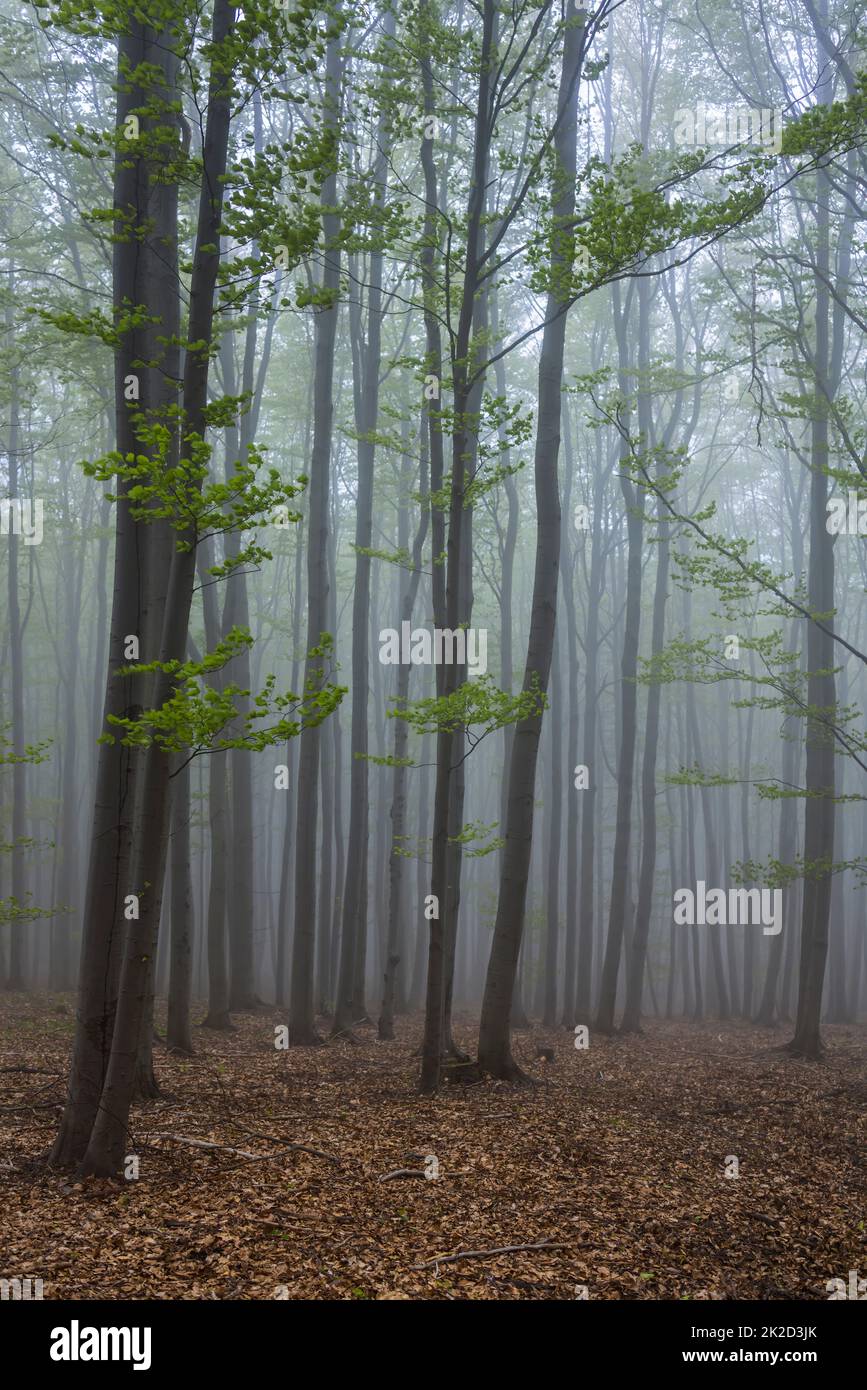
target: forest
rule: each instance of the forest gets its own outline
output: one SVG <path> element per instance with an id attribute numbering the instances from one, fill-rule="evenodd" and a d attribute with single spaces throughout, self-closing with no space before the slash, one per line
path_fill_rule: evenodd
<path id="1" fill-rule="evenodd" d="M 867 1298 L 867 854 L 867 20 L 860 0 L 117 0 L 0 0 L 0 1088 L 0 1295 L 3 1301 L 87 1302 L 548 1301 L 673 1304 L 819 1303 Z M 88 1359 L 71 1335 L 50 1356 Z"/>

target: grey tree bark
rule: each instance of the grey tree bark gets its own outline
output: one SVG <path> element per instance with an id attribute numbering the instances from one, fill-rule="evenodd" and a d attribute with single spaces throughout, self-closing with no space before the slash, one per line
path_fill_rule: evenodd
<path id="1" fill-rule="evenodd" d="M 167 843 L 171 754 L 155 740 L 144 753 L 136 828 L 135 881 L 141 886 L 139 920 L 131 922 L 125 945 L 118 995 L 118 1007 L 107 1070 L 99 1106 L 82 1166 L 84 1172 L 107 1176 L 120 1170 L 126 1146 L 129 1109 L 132 1101 L 138 1050 L 151 980 L 159 922 Z M 231 106 L 231 73 L 217 60 L 211 66 L 196 241 L 190 290 L 188 342 L 207 346 L 187 349 L 183 375 L 184 436 L 204 438 L 209 365 L 214 313 L 214 297 L 220 258 L 219 247 Z M 189 616 L 196 566 L 194 530 L 188 526 L 183 536 L 189 548 L 174 550 L 168 579 L 164 626 L 160 654 L 162 663 L 183 660 L 187 648 Z M 235 7 L 226 0 L 215 0 L 211 39 L 218 52 L 223 47 L 235 21 Z M 172 677 L 164 671 L 157 674 L 155 705 L 162 706 L 172 693 Z"/>
<path id="2" fill-rule="evenodd" d="M 308 497 L 307 586 L 307 641 L 304 674 L 304 690 L 321 686 L 322 657 L 315 654 L 327 629 L 328 611 L 327 555 L 333 408 L 333 374 L 340 280 L 339 218 L 334 209 L 337 202 L 337 170 L 323 181 L 322 192 L 324 241 L 322 287 L 329 301 L 316 311 L 314 361 L 314 424 Z M 295 857 L 294 927 L 288 1034 L 293 1045 L 315 1045 L 322 1041 L 315 1028 L 315 937 L 317 914 L 316 848 L 319 804 L 320 726 L 306 725 L 300 736 Z M 342 65 L 341 41 L 335 34 L 328 41 L 326 61 L 326 122 L 335 131 L 338 123 Z"/>
<path id="3" fill-rule="evenodd" d="M 60 1128 L 48 1157 L 56 1166 L 74 1166 L 83 1159 L 97 1112 L 112 1043 L 122 945 L 124 899 L 131 887 L 130 860 L 139 753 L 117 741 L 99 745 L 84 908 L 76 1028 L 65 1107 Z M 126 638 L 140 634 L 143 605 L 142 555 L 146 544 L 142 526 L 131 514 L 127 484 L 121 479 L 118 488 L 112 610 L 102 727 L 106 728 L 110 717 L 135 718 L 142 710 L 142 679 L 117 672 L 129 666 Z M 115 314 L 119 316 L 125 303 L 147 303 L 153 291 L 153 249 L 143 231 L 149 221 L 155 195 L 146 158 L 118 149 L 114 169 L 114 205 L 120 225 L 129 225 L 128 235 L 114 240 L 112 277 Z M 123 455 L 139 451 L 136 422 L 155 403 L 160 384 L 148 369 L 137 368 L 141 397 L 134 407 L 125 399 L 125 384 L 133 363 L 148 360 L 145 327 L 125 325 L 114 355 L 116 448 Z M 158 37 L 133 16 L 118 43 L 117 129 L 121 131 L 129 114 L 146 104 L 149 93 L 141 86 L 126 81 L 125 73 L 140 71 L 144 62 L 160 60 L 152 48 Z"/>
<path id="4" fill-rule="evenodd" d="M 554 649 L 561 525 L 558 471 L 566 311 L 562 287 L 557 282 L 565 266 L 571 267 L 572 237 L 555 235 L 552 242 L 551 275 L 539 361 L 537 426 L 534 457 L 537 532 L 531 620 L 523 689 L 547 690 Z M 516 1078 L 520 1075 L 510 1050 L 510 1022 L 513 992 L 521 944 L 532 845 L 535 784 L 542 711 L 517 723 L 510 761 L 508 815 L 496 920 L 485 984 L 480 1025 L 478 1058 L 480 1069 L 499 1077 Z M 576 95 L 585 49 L 584 11 L 578 13 L 570 0 L 565 15 L 564 47 L 557 103 L 558 122 L 554 141 L 557 171 L 552 212 L 556 228 L 565 226 L 575 211 L 577 155 L 577 124 Z"/>

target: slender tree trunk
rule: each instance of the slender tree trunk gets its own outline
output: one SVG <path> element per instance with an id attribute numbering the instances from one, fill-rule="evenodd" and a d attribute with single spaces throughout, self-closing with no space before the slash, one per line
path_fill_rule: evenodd
<path id="1" fill-rule="evenodd" d="M 408 727 L 403 719 L 395 719 L 393 754 L 395 761 L 393 776 L 391 819 L 392 823 L 391 852 L 389 860 L 389 900 L 384 987 L 378 1034 L 381 1040 L 393 1040 L 396 982 L 403 949 L 399 945 L 403 905 L 404 876 L 403 872 L 406 831 L 406 769 L 404 765 L 408 740 Z M 424 547 L 429 525 L 429 510 L 423 505 L 413 544 L 409 578 L 403 585 L 403 599 L 401 607 L 401 621 L 411 621 L 421 578 Z M 425 409 L 422 414 L 420 434 L 421 467 L 419 488 L 421 496 L 425 496 L 428 490 L 428 460 L 429 454 L 428 413 Z M 397 672 L 396 710 L 405 707 L 408 698 L 411 667 L 401 663 Z M 409 481 L 405 469 L 402 476 L 401 507 L 406 510 L 405 490 Z"/>
<path id="2" fill-rule="evenodd" d="M 12 729 L 12 751 L 18 760 L 12 766 L 12 820 L 11 893 L 15 906 L 24 910 L 27 897 L 26 878 L 26 819 L 27 763 L 25 759 L 23 630 L 19 594 L 19 535 L 16 526 L 11 525 L 8 537 L 7 588 Z M 20 400 L 20 369 L 16 360 L 10 370 L 8 451 L 9 497 L 19 499 L 24 473 L 20 466 L 21 433 L 19 420 Z M 9 968 L 6 986 L 10 991 L 22 991 L 26 988 L 25 957 L 28 926 L 27 920 L 17 921 L 13 919 L 10 925 L 9 941 L 10 945 Z M 16 294 L 14 271 L 11 266 L 8 277 L 7 336 L 11 338 L 13 330 L 13 310 Z"/>
<path id="3" fill-rule="evenodd" d="M 310 474 L 307 561 L 308 622 L 304 680 L 305 691 L 321 686 L 322 656 L 317 654 L 327 624 L 328 606 L 327 558 L 333 407 L 333 377 L 340 280 L 339 219 L 334 211 L 323 213 L 324 242 L 322 288 L 327 300 L 315 316 L 314 383 L 314 426 Z M 295 900 L 289 1028 L 290 1041 L 296 1045 L 313 1045 L 322 1041 L 315 1028 L 315 934 L 317 915 L 316 849 L 319 802 L 320 726 L 306 725 L 300 736 L 295 862 Z M 336 133 L 341 76 L 341 41 L 335 34 L 329 39 L 326 62 L 327 120 Z M 337 201 L 337 172 L 327 176 L 322 186 L 322 205 L 334 209 Z"/>
<path id="4" fill-rule="evenodd" d="M 285 1008 L 287 1000 L 287 962 L 291 920 L 290 899 L 296 832 L 296 791 L 297 739 L 287 740 L 286 757 L 287 778 L 286 807 L 279 889 L 277 935 L 277 951 L 275 1001 L 279 1008 Z M 304 556 L 303 531 L 299 528 L 296 534 L 296 547 L 294 564 L 292 639 L 291 689 L 297 692 L 300 676 L 299 652 L 300 646 L 302 597 L 302 563 Z M 325 989 L 331 999 L 330 972 Z"/>
<path id="5" fill-rule="evenodd" d="M 254 985 L 253 940 L 254 929 L 252 799 L 251 755 L 248 750 L 235 748 L 227 754 L 231 802 L 232 833 L 229 848 L 227 909 L 230 968 L 229 1007 L 231 1011 L 251 1011 L 258 1002 Z M 222 619 L 222 638 L 226 638 L 234 628 L 249 630 L 249 606 L 245 573 L 233 572 L 227 577 Z M 231 482 L 237 460 L 246 462 L 247 445 L 251 442 L 245 430 L 243 440 L 237 426 L 229 425 L 225 437 L 225 476 L 227 484 Z M 224 391 L 229 396 L 237 395 L 237 387 L 232 336 L 225 334 L 221 346 Z M 233 659 L 227 679 L 244 691 L 251 688 L 250 652 L 245 646 Z M 246 338 L 242 388 L 249 392 L 252 387 L 252 370 L 256 338 L 254 314 Z M 242 540 L 238 532 L 229 532 L 225 538 L 226 562 L 236 559 Z M 249 697 L 237 696 L 234 703 L 241 717 L 250 707 Z M 226 737 L 237 736 L 241 719 L 227 727 Z M 243 419 L 249 423 L 249 412 Z"/>
<path id="6" fill-rule="evenodd" d="M 630 477 L 630 455 L 627 447 L 621 461 L 620 482 L 627 513 L 628 555 L 626 589 L 626 615 L 621 662 L 620 702 L 621 722 L 617 769 L 617 803 L 608 928 L 600 988 L 600 997 L 595 1027 L 602 1034 L 613 1034 L 622 948 L 628 911 L 629 862 L 637 721 L 637 666 L 640 634 L 643 524 L 643 498 Z M 626 344 L 627 312 L 621 312 L 619 286 L 614 285 L 614 300 L 621 384 L 626 385 L 627 351 Z"/>
<path id="7" fill-rule="evenodd" d="M 468 464 L 477 445 L 472 417 L 480 404 L 484 372 L 479 365 L 473 332 L 478 323 L 478 294 L 493 113 L 492 108 L 493 54 L 497 16 L 493 0 L 484 0 L 471 180 L 467 216 L 467 252 L 452 360 L 454 423 L 446 571 L 445 624 L 453 633 L 468 617 L 465 588 L 468 556 L 465 533 L 470 520 L 465 503 Z M 431 893 L 438 903 L 439 917 L 431 919 L 425 1017 L 420 1090 L 428 1094 L 438 1087 L 447 1031 L 446 1023 L 456 924 L 449 916 L 458 909 L 460 886 L 452 877 L 460 872 L 461 862 L 456 845 L 450 843 L 463 829 L 453 818 L 463 796 L 452 788 L 453 770 L 463 764 L 463 731 L 442 730 L 437 734 L 436 773 L 432 835 Z M 466 677 L 466 665 L 455 662 L 444 667 L 438 693 L 447 698 L 453 696 Z"/>
<path id="8" fill-rule="evenodd" d="M 571 237 L 554 234 L 551 266 L 552 286 L 548 296 L 539 362 L 537 427 L 534 462 L 537 524 L 536 552 L 530 629 L 523 689 L 546 693 L 554 651 L 561 527 L 558 471 L 566 308 L 557 287 L 558 272 L 571 262 Z M 515 1078 L 519 1073 L 510 1050 L 510 1016 L 523 930 L 532 845 L 536 769 L 542 722 L 542 710 L 517 723 L 509 768 L 508 817 L 496 920 L 484 991 L 479 1037 L 479 1066 L 494 1076 Z M 584 12 L 576 12 L 570 0 L 567 5 L 563 56 L 557 107 L 559 120 L 555 140 L 557 171 L 553 211 L 556 226 L 564 226 L 574 213 L 577 154 L 576 93 L 584 56 Z"/>
<path id="9" fill-rule="evenodd" d="M 621 1032 L 640 1031 L 642 999 L 657 861 L 656 767 L 662 685 L 660 681 L 653 681 L 648 692 L 642 772 L 642 847 L 635 932 L 627 972 L 626 1002 L 621 1025 Z M 657 523 L 657 563 L 652 622 L 651 656 L 659 658 L 663 650 L 669 567 L 669 525 L 663 501 L 658 498 Z M 659 477 L 663 466 L 660 461 L 657 471 Z"/>
<path id="10" fill-rule="evenodd" d="M 51 988 L 65 992 L 72 986 L 72 941 L 80 925 L 79 888 L 77 789 L 77 694 L 79 666 L 78 614 L 80 610 L 84 564 L 75 562 L 68 503 L 66 498 L 67 522 L 63 547 L 65 584 L 64 607 L 67 638 L 63 668 L 65 719 L 62 774 L 60 790 L 60 872 L 58 882 L 58 899 L 62 914 L 51 923 Z"/>
<path id="11" fill-rule="evenodd" d="M 543 1023 L 549 1028 L 557 1025 L 557 976 L 559 941 L 559 891 L 563 785 L 562 690 L 558 644 L 555 637 L 551 671 L 550 769 L 549 800 L 546 889 L 545 984 L 544 992 Z"/>
<path id="12" fill-rule="evenodd" d="M 171 850 L 171 941 L 166 1044 L 168 1051 L 192 1055 L 194 1051 L 190 1026 L 190 1010 L 192 990 L 192 965 L 194 925 L 192 883 L 190 861 L 190 768 L 189 763 L 177 773 L 173 792 Z"/>
<path id="13" fill-rule="evenodd" d="M 374 246 L 369 259 L 366 348 L 362 354 L 360 341 L 354 350 L 358 475 L 352 633 L 352 704 L 349 830 L 346 861 L 340 965 L 332 1034 L 350 1033 L 354 1021 L 366 1017 L 364 968 L 368 910 L 367 875 L 369 809 L 368 720 L 371 548 L 373 518 L 375 435 L 378 420 L 381 353 L 383 253 Z M 376 134 L 376 156 L 373 169 L 374 203 L 377 210 L 385 207 L 390 149 L 390 131 L 381 105 Z M 395 29 L 395 13 L 386 8 L 383 18 L 383 35 L 390 59 Z"/>
<path id="14" fill-rule="evenodd" d="M 829 402 L 832 392 L 829 376 L 829 214 L 830 186 L 827 173 L 821 168 L 816 176 L 815 318 L 814 403 L 811 415 L 810 494 L 810 543 L 808 567 L 808 605 L 811 612 L 821 616 L 822 626 L 810 621 L 807 626 L 807 703 L 812 715 L 806 722 L 806 786 L 804 856 L 807 871 L 803 887 L 798 1001 L 794 1035 L 789 1046 L 793 1053 L 815 1059 L 821 1055 L 820 1019 L 828 945 L 835 830 L 835 744 L 823 717 L 835 719 L 836 697 L 834 626 L 835 586 L 834 538 L 826 528 L 829 487 Z M 830 102 L 830 85 L 825 81 L 819 98 Z"/>

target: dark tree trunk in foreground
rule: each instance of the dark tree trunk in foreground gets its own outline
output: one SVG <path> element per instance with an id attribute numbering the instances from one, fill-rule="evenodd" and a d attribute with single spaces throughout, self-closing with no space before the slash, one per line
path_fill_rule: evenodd
<path id="1" fill-rule="evenodd" d="M 464 620 L 465 536 L 465 496 L 468 455 L 474 447 L 471 413 L 481 394 L 481 380 L 471 381 L 470 372 L 478 365 L 472 332 L 477 321 L 477 299 L 483 240 L 483 216 L 486 204 L 486 186 L 492 131 L 492 62 L 496 17 L 493 0 L 485 0 L 474 133 L 472 179 L 467 208 L 467 253 L 452 361 L 455 425 L 452 443 L 452 466 L 447 547 L 445 627 L 455 632 Z M 462 829 L 454 824 L 455 799 L 453 772 L 463 758 L 463 730 L 440 730 L 437 734 L 431 865 L 431 895 L 437 899 L 439 916 L 430 921 L 429 955 L 420 1089 L 427 1094 L 438 1087 L 446 1035 L 446 1007 L 449 988 L 455 924 L 449 920 L 450 905 L 455 910 L 459 897 L 459 884 L 450 882 L 449 873 L 460 871 L 460 857 L 448 840 Z M 443 697 L 454 696 L 466 674 L 466 666 L 455 662 L 445 665 L 437 693 Z"/>
<path id="2" fill-rule="evenodd" d="M 510 1016 L 523 929 L 532 844 L 536 769 L 542 722 L 542 711 L 517 723 L 509 767 L 508 816 L 496 920 L 484 991 L 480 1025 L 478 1058 L 481 1069 L 497 1077 L 513 1078 L 520 1074 L 510 1050 Z M 537 540 L 530 630 L 523 689 L 547 690 L 554 648 L 561 524 L 558 471 L 566 308 L 555 288 L 548 295 L 539 366 L 537 427 L 534 463 L 537 518 Z M 576 23 L 574 6 L 568 3 L 558 104 L 559 123 L 555 140 L 557 171 L 553 213 L 555 225 L 567 222 L 574 212 L 577 139 L 576 93 L 583 60 L 585 27 Z M 555 233 L 551 270 L 554 285 L 564 262 L 571 264 L 571 237 L 561 246 Z"/>
<path id="3" fill-rule="evenodd" d="M 155 741 L 145 750 L 136 832 L 135 876 L 142 886 L 139 919 L 130 923 L 122 966 L 114 1035 L 101 1101 L 83 1164 L 84 1172 L 107 1176 L 120 1170 L 127 1142 L 127 1127 L 135 1077 L 135 1064 L 151 980 L 158 931 L 167 842 L 171 754 Z M 204 439 L 210 344 L 212 338 L 215 290 L 219 265 L 219 244 L 230 121 L 231 77 L 216 58 L 211 69 L 196 242 L 190 291 L 189 342 L 208 347 L 187 349 L 183 382 L 184 436 Z M 183 660 L 186 653 L 189 617 L 196 568 L 195 533 L 188 528 L 182 535 L 187 547 L 173 552 L 167 591 L 161 660 L 166 663 Z M 219 53 L 234 25 L 235 8 L 224 0 L 215 0 L 212 40 Z M 171 674 L 160 672 L 157 677 L 155 705 L 161 708 L 173 690 Z"/>
<path id="4" fill-rule="evenodd" d="M 76 1030 L 65 1111 L 48 1160 L 59 1166 L 73 1166 L 83 1159 L 98 1108 L 112 1043 L 124 926 L 124 899 L 131 891 L 130 859 L 137 770 L 141 754 L 117 741 L 99 744 L 83 921 Z M 109 717 L 135 718 L 141 710 L 141 680 L 133 676 L 117 676 L 118 669 L 130 665 L 125 649 L 128 636 L 139 636 L 143 602 L 139 555 L 143 545 L 142 526 L 131 515 L 126 482 L 118 485 L 113 593 L 103 724 L 106 728 Z M 113 295 L 116 315 L 124 303 L 148 303 L 153 260 L 146 236 L 141 243 L 136 231 L 147 223 L 152 195 L 146 159 L 119 150 L 115 158 L 114 201 L 119 225 L 130 225 L 129 235 L 115 239 L 113 250 Z M 122 455 L 139 451 L 136 420 L 151 404 L 154 383 L 150 372 L 139 370 L 140 399 L 136 407 L 125 398 L 125 382 L 133 363 L 146 356 L 144 326 L 125 330 L 115 351 L 115 397 L 116 447 Z M 144 105 L 149 95 L 140 87 L 124 85 L 123 74 L 152 59 L 153 32 L 132 18 L 127 33 L 118 40 L 118 89 L 116 125 L 119 131 L 131 111 Z"/>

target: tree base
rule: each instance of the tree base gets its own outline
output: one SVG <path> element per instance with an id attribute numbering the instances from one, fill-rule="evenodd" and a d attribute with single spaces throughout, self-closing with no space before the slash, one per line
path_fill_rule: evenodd
<path id="1" fill-rule="evenodd" d="M 792 1040 L 778 1049 L 793 1057 L 811 1061 L 819 1061 L 823 1059 L 825 1050 L 820 1037 L 801 1039 L 797 1035 Z"/>
<path id="2" fill-rule="evenodd" d="M 621 1023 L 618 1031 L 620 1036 L 644 1036 L 644 1031 L 640 1023 L 641 1022 L 624 1019 Z"/>
<path id="3" fill-rule="evenodd" d="M 355 1033 L 352 1026 L 348 1025 L 338 1025 L 336 1022 L 329 1035 L 330 1039 L 334 1041 L 343 1041 L 348 1042 L 354 1045 L 361 1045 L 362 1040 Z"/>
<path id="4" fill-rule="evenodd" d="M 315 1047 L 326 1046 L 326 1040 L 313 1028 L 294 1027 L 290 1024 L 288 1028 L 288 1045 L 292 1047 Z"/>
<path id="5" fill-rule="evenodd" d="M 115 1164 L 108 1156 L 98 1155 L 92 1155 L 88 1154 L 76 1170 L 76 1176 L 80 1178 L 86 1178 L 90 1177 L 106 1179 L 115 1179 L 120 1177 L 122 1164 Z"/>
<path id="6" fill-rule="evenodd" d="M 152 1073 L 150 1076 L 142 1076 L 136 1079 L 133 1092 L 132 1104 L 140 1104 L 164 1098 L 164 1093 Z"/>
<path id="7" fill-rule="evenodd" d="M 510 1055 L 500 1059 L 484 1061 L 480 1058 L 477 1065 L 480 1076 L 487 1075 L 496 1080 L 502 1080 L 517 1086 L 526 1086 L 538 1084 L 535 1080 L 522 1070 Z"/>
<path id="8" fill-rule="evenodd" d="M 229 1005 L 229 1012 L 251 1013 L 255 1013 L 264 1008 L 268 1007 L 263 1000 L 256 995 L 251 995 L 238 998 L 230 998 Z"/>
<path id="9" fill-rule="evenodd" d="M 220 1031 L 229 1033 L 233 1033 L 237 1031 L 236 1027 L 231 1023 L 229 1012 L 221 1012 L 217 1013 L 209 1013 L 206 1017 L 198 1026 L 215 1031 Z"/>
<path id="10" fill-rule="evenodd" d="M 441 1075 L 443 1081 L 449 1084 L 477 1084 L 482 1081 L 483 1075 L 477 1062 L 468 1057 L 464 1060 L 448 1059 L 442 1069 Z"/>
<path id="11" fill-rule="evenodd" d="M 67 1132 L 62 1125 L 60 1130 L 53 1143 L 45 1152 L 41 1160 L 44 1166 L 60 1171 L 70 1171 L 75 1169 L 81 1161 L 86 1146 L 76 1141 L 74 1136 Z"/>

